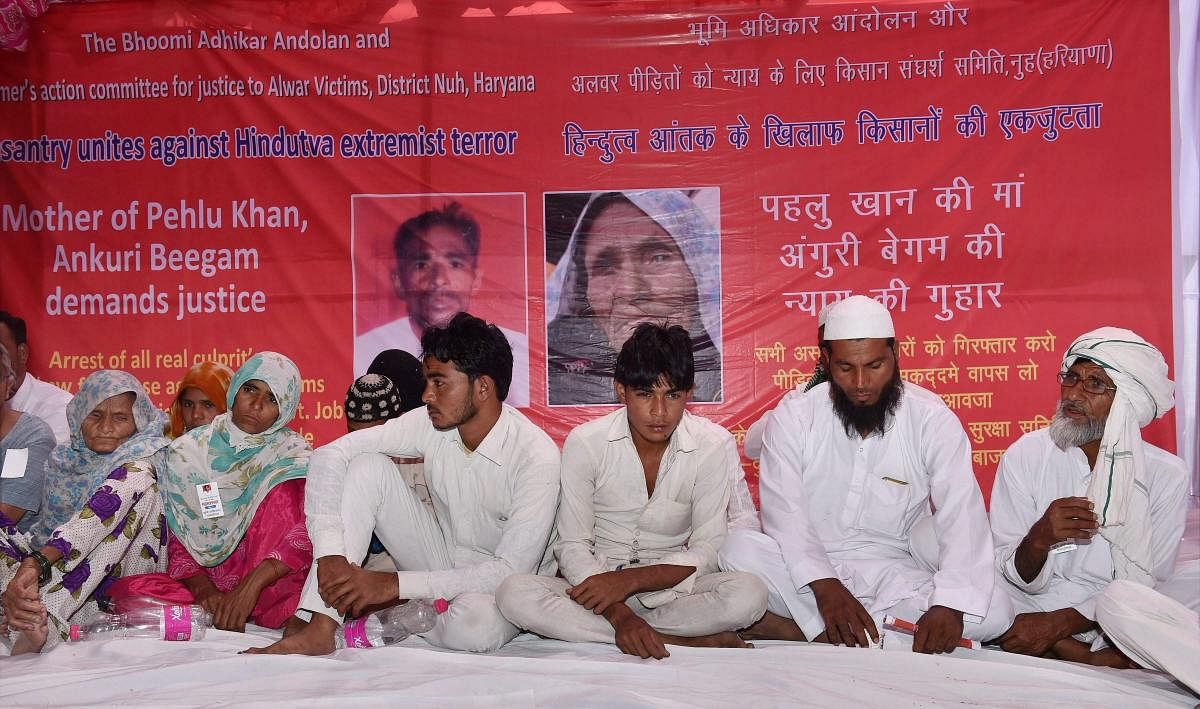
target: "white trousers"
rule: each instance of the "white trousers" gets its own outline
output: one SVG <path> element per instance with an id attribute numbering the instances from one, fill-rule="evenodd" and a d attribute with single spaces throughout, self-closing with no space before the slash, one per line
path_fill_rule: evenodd
<path id="1" fill-rule="evenodd" d="M 791 618 L 810 642 L 825 630 L 815 597 L 808 585 L 796 590 L 785 564 L 778 543 L 768 535 L 751 530 L 730 530 L 720 552 L 719 561 L 721 570 L 750 572 L 762 578 L 768 589 L 767 609 L 778 616 Z M 937 546 L 931 523 L 917 525 L 910 539 L 914 560 L 929 573 L 929 580 L 914 592 L 912 596 L 886 609 L 876 609 L 871 613 L 877 628 L 881 626 L 884 614 L 915 622 L 929 609 L 937 563 Z M 981 641 L 990 640 L 1002 634 L 1011 626 L 1013 619 L 1012 605 L 998 580 L 993 589 L 987 614 L 980 623 L 964 622 L 964 638 Z"/>
<path id="2" fill-rule="evenodd" d="M 1200 614 L 1166 594 L 1172 591 L 1171 581 L 1165 584 L 1162 592 L 1125 580 L 1115 580 L 1108 585 L 1097 602 L 1096 619 L 1111 642 L 1129 657 L 1144 667 L 1169 673 L 1200 695 Z M 1195 597 L 1200 595 L 1200 567 L 1194 562 L 1180 571 L 1186 582 L 1173 587 L 1184 591 L 1188 597 L 1180 599 L 1195 602 Z"/>
<path id="3" fill-rule="evenodd" d="M 675 599 L 648 608 L 636 595 L 626 600 L 627 605 L 653 628 L 661 633 L 684 637 L 694 637 L 747 627 L 763 616 L 767 601 L 767 589 L 757 577 L 743 573 L 714 573 L 696 577 L 691 594 L 679 593 Z M 502 613 L 514 624 L 543 636 L 573 642 L 615 643 L 615 630 L 606 619 L 572 600 L 566 593 L 571 584 L 562 578 L 522 574 L 511 576 L 500 585 L 496 598 Z"/>
<path id="4" fill-rule="evenodd" d="M 372 533 L 376 534 L 400 571 L 454 569 L 451 551 L 433 514 L 398 472 L 392 459 L 380 454 L 364 454 L 354 458 L 350 464 L 342 497 L 342 518 L 346 558 L 355 562 L 364 558 L 368 549 Z M 520 632 L 500 614 L 493 594 L 465 593 L 450 600 L 449 610 L 440 616 L 434 628 L 421 636 L 434 645 L 450 649 L 478 652 L 488 652 L 499 648 Z M 325 605 L 318 592 L 317 561 L 310 571 L 300 598 L 298 616 L 307 620 L 313 612 L 328 616 L 340 624 L 343 619 L 336 609 Z"/>

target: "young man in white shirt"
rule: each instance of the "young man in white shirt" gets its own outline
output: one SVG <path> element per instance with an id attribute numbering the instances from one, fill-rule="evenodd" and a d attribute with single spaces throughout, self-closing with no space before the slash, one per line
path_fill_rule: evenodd
<path id="1" fill-rule="evenodd" d="M 885 614 L 917 624 L 912 650 L 925 653 L 951 652 L 963 637 L 983 641 L 999 636 L 1011 622 L 1011 605 L 996 587 L 990 534 L 981 494 L 972 469 L 969 443 L 960 423 L 937 395 L 901 380 L 891 315 L 880 303 L 861 295 L 837 303 L 828 315 L 822 347 L 828 357 L 830 381 L 802 395 L 786 397 L 772 413 L 765 432 L 760 472 L 760 492 L 764 534 L 732 534 L 721 552 L 721 569 L 755 572 L 766 581 L 770 593 L 765 618 L 741 634 L 748 639 L 805 640 L 864 647 L 879 639 L 879 624 Z"/>
<path id="2" fill-rule="evenodd" d="M 72 398 L 70 393 L 56 386 L 38 379 L 26 371 L 30 353 L 25 320 L 0 310 L 0 343 L 8 349 L 15 376 L 15 385 L 9 393 L 9 404 L 14 409 L 41 419 L 51 427 L 58 445 L 70 444 L 70 429 L 66 417 L 66 407 Z"/>
<path id="3" fill-rule="evenodd" d="M 334 650 L 334 633 L 344 617 L 357 617 L 370 608 L 412 598 L 447 598 L 451 607 L 423 637 L 432 644 L 452 649 L 483 652 L 497 649 L 519 632 L 500 615 L 492 594 L 503 579 L 514 573 L 553 573 L 553 562 L 547 550 L 559 493 L 559 451 L 549 436 L 515 409 L 503 403 L 508 392 L 513 359 L 507 340 L 497 327 L 462 312 L 443 327 L 428 329 L 423 337 L 426 405 L 378 426 L 353 432 L 316 451 L 310 460 L 306 496 L 307 524 L 316 560 L 300 600 L 297 616 L 309 622 L 274 645 L 249 652 L 323 654 Z M 433 505 L 431 511 L 398 473 L 389 456 L 424 459 L 426 481 Z M 374 531 L 400 570 L 392 573 L 365 570 L 349 562 L 364 558 Z"/>
<path id="4" fill-rule="evenodd" d="M 510 622 L 541 635 L 570 641 L 615 643 L 626 654 L 660 659 L 669 656 L 666 645 L 745 647 L 735 631 L 760 619 L 766 605 L 766 588 L 753 574 L 717 572 L 717 552 L 727 532 L 731 481 L 741 466 L 733 437 L 724 428 L 684 410 L 695 382 L 691 340 L 684 327 L 642 323 L 624 344 L 615 363 L 615 390 L 624 408 L 575 428 L 564 443 L 561 499 L 557 522 L 558 542 L 553 546 L 563 578 L 527 575 L 510 576 L 497 591 L 497 603 Z"/>
<path id="5" fill-rule="evenodd" d="M 1058 408 L 1048 428 L 1027 433 L 1011 445 L 1002 458 L 994 484 L 990 510 L 998 564 L 1017 613 L 1013 626 L 998 641 L 1007 651 L 1120 667 L 1130 666 L 1127 659 L 1098 639 L 1096 608 L 1098 599 L 1115 578 L 1153 588 L 1171 577 L 1184 528 L 1188 497 L 1188 475 L 1180 458 L 1141 440 L 1140 429 L 1174 408 L 1173 384 L 1167 377 L 1167 364 L 1158 350 L 1130 330 L 1106 327 L 1081 335 L 1065 352 L 1059 377 L 1061 387 Z"/>

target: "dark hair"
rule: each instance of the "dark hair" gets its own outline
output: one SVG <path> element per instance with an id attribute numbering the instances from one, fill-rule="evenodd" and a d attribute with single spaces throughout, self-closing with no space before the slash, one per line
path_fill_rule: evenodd
<path id="1" fill-rule="evenodd" d="M 405 259 L 405 248 L 407 244 L 425 234 L 435 226 L 441 226 L 456 232 L 463 240 L 471 254 L 472 266 L 477 261 L 480 245 L 480 229 L 477 221 L 456 202 L 451 202 L 438 209 L 431 209 L 407 220 L 400 225 L 394 238 L 393 248 L 398 263 Z"/>
<path id="2" fill-rule="evenodd" d="M 441 361 L 452 363 L 473 382 L 481 375 L 488 375 L 494 380 L 499 400 L 503 401 L 507 396 L 512 378 L 513 358 L 511 346 L 499 328 L 465 312 L 460 312 L 453 317 L 446 326 L 426 328 L 421 340 L 423 356 L 431 356 Z"/>
<path id="3" fill-rule="evenodd" d="M 367 374 L 377 374 L 388 377 L 394 385 L 401 400 L 401 410 L 405 412 L 422 406 L 422 399 L 425 383 L 421 361 L 408 352 L 397 349 L 389 349 L 378 353 L 367 370 Z"/>
<path id="4" fill-rule="evenodd" d="M 0 323 L 6 325 L 10 331 L 16 344 L 19 345 L 27 343 L 27 331 L 26 324 L 24 320 L 5 311 L 0 311 Z M 15 357 L 16 353 L 11 353 Z"/>
<path id="5" fill-rule="evenodd" d="M 671 388 L 677 390 L 688 390 L 694 386 L 694 362 L 691 337 L 683 326 L 648 323 L 640 323 L 623 345 L 616 359 L 614 375 L 615 381 L 627 387 L 638 389 L 651 389 L 661 380 Z"/>

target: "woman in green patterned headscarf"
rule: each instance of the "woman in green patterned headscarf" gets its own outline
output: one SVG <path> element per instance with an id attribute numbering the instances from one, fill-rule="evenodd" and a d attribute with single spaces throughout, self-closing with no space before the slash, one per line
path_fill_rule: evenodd
<path id="1" fill-rule="evenodd" d="M 228 411 L 218 416 L 209 426 L 198 428 L 175 440 L 169 448 L 166 469 L 160 476 L 168 523 L 174 536 L 169 549 L 168 576 L 183 585 L 162 578 L 141 580 L 122 591 L 188 601 L 187 594 L 213 613 L 216 627 L 243 631 L 247 619 L 265 627 L 281 627 L 293 615 L 312 559 L 312 548 L 305 528 L 303 490 L 311 448 L 302 437 L 286 426 L 296 414 L 301 390 L 301 375 L 290 359 L 274 352 L 260 352 L 249 359 L 234 375 L 227 396 Z"/>

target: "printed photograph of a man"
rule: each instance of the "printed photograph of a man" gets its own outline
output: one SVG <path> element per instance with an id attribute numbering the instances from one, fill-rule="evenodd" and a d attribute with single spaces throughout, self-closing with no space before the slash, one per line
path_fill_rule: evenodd
<path id="1" fill-rule="evenodd" d="M 505 403 L 520 407 L 529 405 L 529 375 L 526 303 L 524 195 L 520 193 L 484 194 L 354 195 L 352 204 L 355 313 L 354 375 L 365 374 L 373 358 L 384 349 L 400 349 L 421 357 L 420 338 L 427 327 L 446 325 L 457 312 L 466 311 L 500 325 L 514 352 L 513 380 Z"/>

